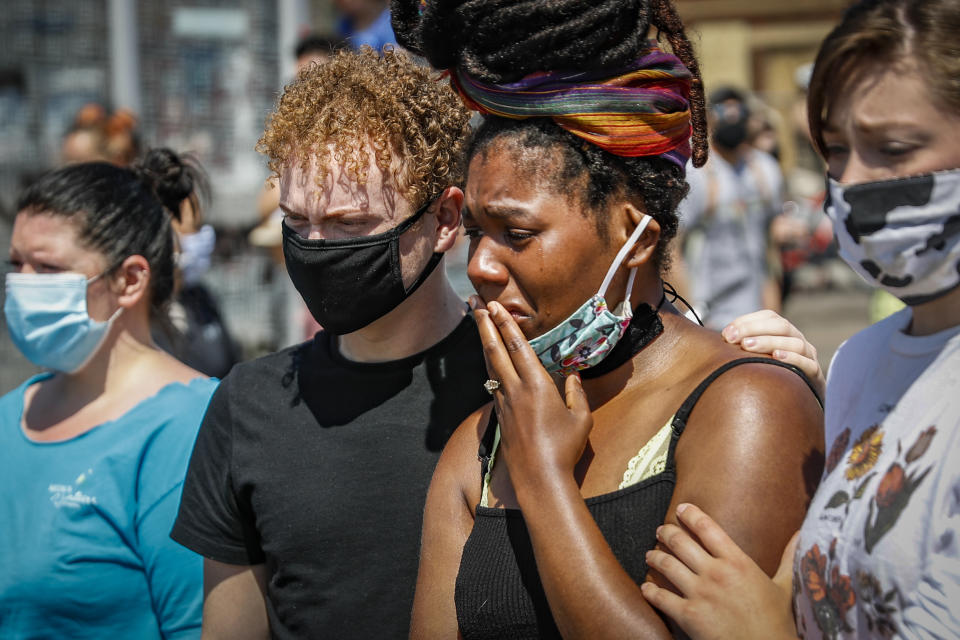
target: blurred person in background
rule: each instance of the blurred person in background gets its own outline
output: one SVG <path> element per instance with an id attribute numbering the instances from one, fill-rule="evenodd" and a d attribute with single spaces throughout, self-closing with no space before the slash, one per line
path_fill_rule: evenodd
<path id="1" fill-rule="evenodd" d="M 202 278 L 210 266 L 216 243 L 216 231 L 211 225 L 202 223 L 201 200 L 210 198 L 209 180 L 199 163 L 189 155 L 179 157 L 153 153 L 153 166 L 146 170 L 160 173 L 175 172 L 181 165 L 188 168 L 195 189 L 179 204 L 178 215 L 172 221 L 176 239 L 176 280 L 171 303 L 152 318 L 152 337 L 157 345 L 191 367 L 207 375 L 222 378 L 239 359 L 239 349 L 234 342 L 222 317 L 215 297 L 203 283 Z M 129 110 L 120 109 L 108 116 L 100 104 L 92 103 L 83 107 L 77 114 L 71 131 L 65 136 L 62 155 L 65 163 L 105 161 L 121 166 L 131 166 L 140 152 L 139 136 L 136 131 L 136 118 Z M 158 166 L 166 160 L 169 166 Z"/>
<path id="2" fill-rule="evenodd" d="M 349 46 L 358 51 L 362 46 L 370 46 L 374 51 L 382 52 L 384 45 L 396 45 L 396 39 L 391 24 L 389 0 L 334 0 L 335 7 L 341 12 L 341 18 L 338 25 L 338 31 Z"/>
<path id="3" fill-rule="evenodd" d="M 240 358 L 239 349 L 231 336 L 215 298 L 203 281 L 204 274 L 209 270 L 216 243 L 216 232 L 211 225 L 203 223 L 202 201 L 210 198 L 209 180 L 201 167 L 190 155 L 179 160 L 168 156 L 169 167 L 160 166 L 157 170 L 174 171 L 176 162 L 189 166 L 192 172 L 194 188 L 188 197 L 181 201 L 179 215 L 172 223 L 177 238 L 176 277 L 173 299 L 164 314 L 155 318 L 152 333 L 157 344 L 189 366 L 209 376 L 223 378 Z"/>
<path id="4" fill-rule="evenodd" d="M 4 312 L 11 339 L 30 361 L 50 371 L 33 377 L 0 399 L 0 464 L 5 482 L 0 494 L 0 529 L 4 543 L 0 556 L 0 638 L 199 638 L 202 597 L 202 558 L 169 540 L 189 455 L 203 412 L 217 384 L 156 347 L 150 335 L 151 320 L 163 311 L 173 292 L 175 241 L 172 225 L 184 200 L 193 192 L 195 173 L 168 149 L 150 151 L 141 164 L 129 169 L 106 163 L 75 163 L 42 176 L 20 196 L 12 235 Z"/>
<path id="5" fill-rule="evenodd" d="M 780 299 L 778 264 L 780 258 L 771 251 L 774 246 L 770 238 L 771 224 L 781 212 L 783 197 L 783 178 L 778 164 L 772 156 L 751 146 L 748 139 L 750 111 L 745 93 L 732 88 L 720 88 L 710 95 L 709 114 L 711 156 L 705 167 L 688 171 L 689 193 L 681 203 L 679 212 L 681 228 L 677 244 L 676 263 L 669 280 L 676 281 L 678 292 L 689 297 L 705 326 L 718 330 L 738 316 L 765 308 L 779 309 Z"/>
<path id="6" fill-rule="evenodd" d="M 283 246 L 289 277 L 323 330 L 308 342 L 235 367 L 214 396 L 192 455 L 173 538 L 205 556 L 204 636 L 211 638 L 406 638 L 416 577 L 421 519 L 427 486 L 440 452 L 456 425 L 487 400 L 482 349 L 474 320 L 447 280 L 443 258 L 459 234 L 463 170 L 461 162 L 470 116 L 451 88 L 399 51 L 376 52 L 366 47 L 360 54 L 341 50 L 328 64 L 308 66 L 284 92 L 258 145 L 279 180 Z"/>
<path id="7" fill-rule="evenodd" d="M 694 638 L 960 638 L 960 399 L 960 133 L 960 0 L 867 0 L 852 6 L 819 48 L 808 96 L 810 128 L 817 148 L 827 162 L 829 195 L 825 211 L 832 218 L 841 258 L 868 283 L 902 300 L 907 307 L 853 336 L 839 348 L 831 364 L 826 393 L 826 441 L 830 446 L 823 478 L 799 533 L 785 550 L 775 581 L 758 568 L 699 507 L 681 504 L 676 510 L 682 527 L 668 525 L 658 534 L 665 550 L 650 553 L 649 563 L 667 576 L 680 594 L 647 585 L 643 593 Z"/>
<path id="8" fill-rule="evenodd" d="M 61 148 L 61 159 L 63 163 L 105 161 L 121 166 L 127 166 L 137 159 L 141 151 L 136 116 L 127 109 L 119 109 L 109 114 L 100 104 L 90 103 L 79 110 L 70 129 L 64 137 Z"/>
<path id="9" fill-rule="evenodd" d="M 314 62 L 322 64 L 330 59 L 345 43 L 339 38 L 316 33 L 312 33 L 299 40 L 294 49 L 297 71 Z"/>

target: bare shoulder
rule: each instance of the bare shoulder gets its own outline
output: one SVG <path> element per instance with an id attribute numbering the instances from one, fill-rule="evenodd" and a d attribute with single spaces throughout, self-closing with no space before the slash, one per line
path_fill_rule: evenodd
<path id="1" fill-rule="evenodd" d="M 792 437 L 798 437 L 802 434 L 822 436 L 823 412 L 817 397 L 802 376 L 793 370 L 771 362 L 744 363 L 730 368 L 714 379 L 701 396 L 689 418 L 690 425 L 708 419 L 714 429 L 736 431 L 733 437 L 748 436 L 753 429 L 772 429 L 777 431 L 802 429 Z"/>
<path id="2" fill-rule="evenodd" d="M 815 395 L 801 376 L 789 369 L 770 363 L 748 363 L 733 367 L 715 379 L 704 392 L 689 416 L 685 432 L 677 447 L 677 464 L 693 469 L 710 467 L 720 477 L 738 478 L 747 483 L 778 484 L 780 480 L 794 484 L 795 490 L 809 498 L 815 489 L 822 471 L 824 442 L 823 411 Z"/>

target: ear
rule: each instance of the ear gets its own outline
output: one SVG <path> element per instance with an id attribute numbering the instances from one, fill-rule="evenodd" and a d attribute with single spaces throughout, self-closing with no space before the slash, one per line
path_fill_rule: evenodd
<path id="1" fill-rule="evenodd" d="M 652 216 L 638 240 L 634 245 L 622 264 L 629 268 L 637 267 L 651 263 L 657 247 L 661 230 L 658 222 Z M 625 229 L 624 243 L 641 222 L 646 214 L 631 203 L 627 202 L 622 205 L 624 218 L 628 223 Z"/>
<path id="2" fill-rule="evenodd" d="M 432 205 L 428 211 L 436 216 L 437 224 L 435 243 L 433 249 L 434 253 L 444 253 L 453 247 L 459 235 L 461 223 L 461 211 L 464 195 L 460 188 L 452 186 L 445 189 Z"/>
<path id="3" fill-rule="evenodd" d="M 124 308 L 132 308 L 148 297 L 151 272 L 149 262 L 141 255 L 132 255 L 124 260 L 111 279 L 111 290 L 118 295 L 118 304 Z"/>

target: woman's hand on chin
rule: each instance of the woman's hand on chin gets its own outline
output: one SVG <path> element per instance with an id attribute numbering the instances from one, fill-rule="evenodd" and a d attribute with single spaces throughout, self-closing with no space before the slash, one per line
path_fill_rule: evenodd
<path id="1" fill-rule="evenodd" d="M 717 640 L 729 638 L 775 640 L 797 638 L 791 606 L 793 561 L 798 535 L 794 535 L 785 549 L 776 575 L 772 579 L 748 556 L 735 543 L 716 522 L 694 505 L 682 504 L 677 507 L 677 515 L 684 528 L 669 524 L 659 527 L 657 534 L 660 544 L 672 553 L 652 549 L 647 555 L 648 565 L 669 580 L 681 595 L 647 581 L 640 588 L 649 603 L 670 617 L 694 640 Z"/>
<path id="2" fill-rule="evenodd" d="M 492 394 L 501 432 L 500 450 L 515 487 L 521 482 L 542 480 L 548 477 L 572 476 L 575 467 L 584 451 L 593 422 L 585 392 L 577 375 L 568 376 L 565 381 L 565 397 L 561 396 L 553 379 L 543 366 L 511 315 L 496 301 L 486 305 L 475 295 L 471 300 L 480 334 L 489 376 L 501 384 Z"/>
<path id="3" fill-rule="evenodd" d="M 723 329 L 721 335 L 729 344 L 736 344 L 746 351 L 769 356 L 795 366 L 801 370 L 815 386 L 822 399 L 825 388 L 825 377 L 819 362 L 816 349 L 793 324 L 772 310 L 761 310 L 738 317 Z"/>

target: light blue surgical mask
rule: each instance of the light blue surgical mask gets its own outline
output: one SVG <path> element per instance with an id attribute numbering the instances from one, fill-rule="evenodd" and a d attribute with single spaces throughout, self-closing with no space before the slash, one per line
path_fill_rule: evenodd
<path id="1" fill-rule="evenodd" d="M 103 274 L 90 279 L 79 273 L 33 274 L 8 273 L 6 277 L 6 296 L 4 312 L 11 339 L 25 357 L 38 366 L 68 373 L 76 371 L 89 361 L 104 341 L 112 323 L 122 310 L 122 306 L 106 322 L 93 321 L 87 313 L 87 286 Z"/>
<path id="2" fill-rule="evenodd" d="M 555 374 L 567 375 L 595 365 L 610 353 L 624 334 L 633 316 L 630 297 L 637 269 L 632 267 L 629 276 L 624 299 L 615 312 L 610 311 L 605 300 L 605 293 L 618 269 L 651 220 L 650 216 L 645 215 L 613 261 L 599 290 L 569 317 L 551 330 L 529 341 L 531 346 L 548 372 Z"/>
<path id="3" fill-rule="evenodd" d="M 177 260 L 177 265 L 180 270 L 185 284 L 190 285 L 199 283 L 202 277 L 210 268 L 212 255 L 215 247 L 216 235 L 214 228 L 209 225 L 204 225 L 195 233 L 179 235 L 180 251 Z"/>

